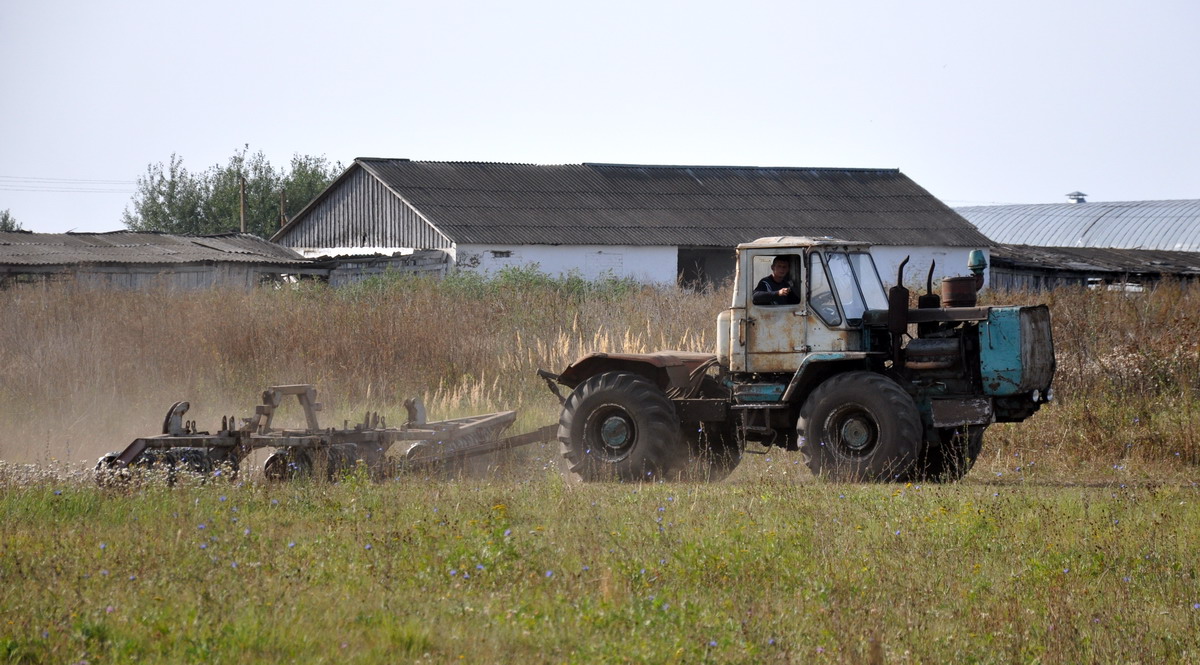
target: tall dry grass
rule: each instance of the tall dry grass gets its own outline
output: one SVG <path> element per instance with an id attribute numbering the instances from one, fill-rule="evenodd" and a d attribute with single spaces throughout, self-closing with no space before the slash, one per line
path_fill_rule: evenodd
<path id="1" fill-rule="evenodd" d="M 555 280 L 531 271 L 509 271 L 489 281 L 467 273 L 442 281 L 394 276 L 338 291 L 319 285 L 249 292 L 222 290 L 192 293 L 105 291 L 55 284 L 0 291 L 0 459 L 11 461 L 84 460 L 123 446 L 134 437 L 155 434 L 167 408 L 176 400 L 189 400 L 200 429 L 213 428 L 223 415 L 250 416 L 262 389 L 273 384 L 315 383 L 325 407 L 322 419 L 331 424 L 357 420 L 369 408 L 402 419 L 404 398 L 421 395 L 435 419 L 510 407 L 521 411 L 520 429 L 555 421 L 557 403 L 534 374 L 538 366 L 554 370 L 590 351 L 712 348 L 716 313 L 727 303 L 728 295 L 658 289 L 621 281 L 590 283 L 575 278 Z"/>
<path id="2" fill-rule="evenodd" d="M 1024 424 L 995 427 L 989 433 L 989 445 L 1003 449 L 1056 449 L 1077 460 L 1118 464 L 1126 460 L 1175 460 L 1200 465 L 1200 330 L 1200 291 L 1175 282 L 1166 282 L 1149 291 L 1132 293 L 1071 287 L 1047 293 L 993 293 L 984 298 L 984 304 L 1018 304 L 1044 302 L 1051 308 L 1058 367 L 1054 383 L 1056 402 Z"/>
<path id="3" fill-rule="evenodd" d="M 194 293 L 98 291 L 64 285 L 30 286 L 0 291 L 0 459 L 12 462 L 89 459 L 156 430 L 168 405 L 186 399 L 201 429 L 213 428 L 223 415 L 249 416 L 264 386 L 286 383 L 317 383 L 329 424 L 358 419 L 368 407 L 399 421 L 406 396 L 422 395 L 434 418 L 512 408 L 520 410 L 519 431 L 557 420 L 557 404 L 533 372 L 539 367 L 555 370 L 590 351 L 710 350 L 715 347 L 715 316 L 729 301 L 728 291 L 697 292 L 646 287 L 620 281 L 592 283 L 517 270 L 487 280 L 467 273 L 441 281 L 397 276 L 338 291 L 318 285 L 250 292 L 220 290 Z M 1070 288 L 1046 294 L 989 294 L 984 303 L 1048 303 L 1052 310 L 1059 370 L 1055 383 L 1057 401 L 1024 424 L 992 427 L 986 448 L 994 454 L 1050 449 L 1070 459 L 1118 463 L 1126 459 L 1164 459 L 1200 463 L 1197 418 L 1200 375 L 1199 294 L 1177 284 L 1165 284 L 1150 292 L 1131 294 Z"/>

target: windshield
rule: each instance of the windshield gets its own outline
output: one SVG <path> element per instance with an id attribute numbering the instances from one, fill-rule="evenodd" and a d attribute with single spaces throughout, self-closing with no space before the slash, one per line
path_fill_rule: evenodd
<path id="1" fill-rule="evenodd" d="M 838 326 L 841 322 L 841 317 L 837 308 L 834 295 L 824 267 L 821 254 L 815 252 L 812 256 L 810 284 L 810 303 L 814 311 L 830 326 Z"/>
<path id="2" fill-rule="evenodd" d="M 863 252 L 846 253 L 838 252 L 830 252 L 827 256 L 829 270 L 839 302 L 848 322 L 853 324 L 860 320 L 865 309 L 887 309 L 887 299 L 882 284 L 870 255 Z"/>
<path id="3" fill-rule="evenodd" d="M 854 252 L 847 254 L 852 268 L 856 274 L 868 309 L 884 309 L 888 307 L 887 295 L 871 255 L 864 252 Z"/>

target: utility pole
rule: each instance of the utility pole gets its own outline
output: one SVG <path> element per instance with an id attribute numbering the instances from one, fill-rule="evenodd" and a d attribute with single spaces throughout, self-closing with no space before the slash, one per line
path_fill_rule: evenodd
<path id="1" fill-rule="evenodd" d="M 239 174 L 240 182 L 239 194 L 240 208 L 240 227 L 241 233 L 246 233 L 246 215 L 247 211 L 246 202 L 246 180 L 244 175 Z"/>
<path id="2" fill-rule="evenodd" d="M 285 209 L 286 197 L 286 191 L 281 188 L 280 195 L 280 229 L 285 225 L 287 221 Z"/>

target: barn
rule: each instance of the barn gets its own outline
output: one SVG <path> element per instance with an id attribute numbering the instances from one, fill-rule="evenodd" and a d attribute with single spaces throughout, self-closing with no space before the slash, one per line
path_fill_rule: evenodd
<path id="1" fill-rule="evenodd" d="M 992 252 L 992 285 L 999 288 L 1050 288 L 1063 285 L 1147 285 L 1167 277 L 1189 282 L 1195 280 L 1200 266 L 1200 200 L 1088 202 L 1084 193 L 1073 192 L 1066 203 L 983 206 L 958 208 L 958 212 L 998 245 Z"/>
<path id="2" fill-rule="evenodd" d="M 138 289 L 156 287 L 190 290 L 220 286 L 249 288 L 286 276 L 325 276 L 330 272 L 293 251 L 249 234 L 232 233 L 209 236 L 183 236 L 149 232 L 129 232 L 48 234 L 15 231 L 0 233 L 0 286 L 17 283 L 69 279 L 86 286 Z"/>
<path id="3" fill-rule="evenodd" d="M 454 266 L 491 272 L 505 267 L 534 265 L 548 274 L 576 272 L 589 280 L 608 275 L 656 283 L 720 281 L 733 275 L 733 246 L 764 236 L 827 236 L 874 243 L 880 271 L 893 276 L 900 261 L 911 254 L 910 275 L 923 274 L 932 259 L 938 262 L 937 276 L 963 274 L 970 249 L 986 249 L 991 243 L 966 220 L 896 169 L 876 169 L 596 164 L 544 165 L 359 158 L 328 188 L 270 238 L 309 257 L 359 254 L 402 255 L 418 250 L 442 251 Z"/>

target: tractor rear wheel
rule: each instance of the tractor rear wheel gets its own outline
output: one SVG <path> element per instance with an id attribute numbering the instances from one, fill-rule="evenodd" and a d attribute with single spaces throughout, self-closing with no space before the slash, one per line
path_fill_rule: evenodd
<path id="1" fill-rule="evenodd" d="M 673 404 L 658 387 L 645 377 L 629 372 L 613 371 L 594 375 L 578 385 L 566 400 L 560 418 L 558 436 L 570 471 L 586 481 L 619 480 L 623 481 L 654 480 L 671 477 L 687 460 L 688 450 L 683 440 Z"/>
<path id="2" fill-rule="evenodd" d="M 864 371 L 856 371 L 837 375 L 820 384 L 801 407 L 797 428 L 801 450 L 811 471 L 816 475 L 840 481 L 874 481 L 881 482 L 905 480 L 921 455 L 923 446 L 921 418 L 915 403 L 899 384 L 883 375 Z"/>

